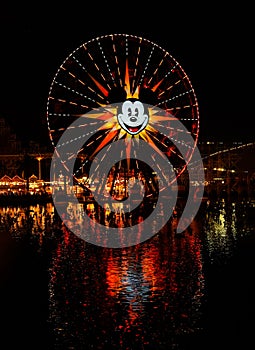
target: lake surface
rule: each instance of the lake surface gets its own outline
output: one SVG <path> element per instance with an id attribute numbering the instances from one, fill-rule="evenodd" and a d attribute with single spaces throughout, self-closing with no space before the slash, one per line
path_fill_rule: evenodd
<path id="1" fill-rule="evenodd" d="M 226 202 L 222 200 L 204 202 L 188 230 L 181 234 L 175 234 L 174 220 L 170 220 L 159 233 L 143 243 L 125 248 L 106 248 L 88 243 L 69 231 L 59 218 L 52 204 L 17 207 L 0 207 L 1 221 L 1 266 L 1 338 L 12 346 L 16 341 L 30 349 L 114 349 L 118 350 L 169 349 L 228 349 L 235 344 L 243 348 L 251 341 L 255 322 L 255 288 L 253 284 L 255 261 L 255 210 L 250 202 Z M 69 218 L 83 210 L 83 203 L 73 208 L 70 202 Z"/>

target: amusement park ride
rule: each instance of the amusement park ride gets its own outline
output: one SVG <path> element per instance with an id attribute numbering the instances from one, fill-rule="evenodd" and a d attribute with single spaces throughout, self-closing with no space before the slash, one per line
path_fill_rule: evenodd
<path id="1" fill-rule="evenodd" d="M 137 36 L 122 34 L 113 34 L 99 37 L 84 43 L 69 55 L 59 68 L 51 84 L 47 106 L 47 120 L 50 139 L 53 146 L 63 165 L 63 173 L 75 184 L 85 191 L 91 191 L 92 185 L 95 190 L 111 196 L 120 201 L 128 197 L 130 191 L 139 192 L 142 186 L 147 197 L 157 194 L 158 183 L 156 174 L 163 171 L 155 160 L 155 155 L 163 154 L 172 165 L 174 170 L 164 186 L 175 186 L 179 178 L 186 168 L 192 157 L 197 144 L 199 131 L 199 112 L 197 99 L 189 78 L 179 63 L 165 50 L 149 40 Z M 119 154 L 116 161 L 105 174 L 99 176 L 97 172 L 89 173 L 92 162 L 103 163 L 102 149 L 107 153 L 112 152 L 112 144 L 121 140 L 126 143 L 125 156 Z M 148 166 L 131 151 L 135 146 L 143 141 L 151 147 L 151 159 L 154 165 Z M 70 134 L 64 143 L 61 138 L 65 132 Z M 77 140 L 84 137 L 84 143 L 76 147 Z M 65 147 L 67 147 L 68 156 L 63 157 Z M 73 163 L 69 163 L 72 158 L 77 160 Z"/>

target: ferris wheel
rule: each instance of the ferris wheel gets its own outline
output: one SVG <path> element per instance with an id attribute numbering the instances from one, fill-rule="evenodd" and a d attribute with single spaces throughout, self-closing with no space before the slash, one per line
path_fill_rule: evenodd
<path id="1" fill-rule="evenodd" d="M 77 163 L 75 169 L 69 169 L 65 162 L 66 169 L 70 171 L 79 184 L 81 178 L 93 160 L 105 146 L 109 146 L 117 140 L 128 140 L 132 148 L 132 143 L 142 140 L 148 143 L 154 152 L 161 151 L 173 165 L 176 176 L 170 179 L 171 184 L 183 173 L 191 159 L 198 140 L 199 128 L 199 112 L 197 98 L 188 75 L 172 55 L 160 46 L 144 38 L 132 35 L 122 34 L 112 34 L 98 37 L 82 44 L 67 57 L 57 71 L 51 84 L 47 103 L 47 119 L 49 135 L 52 144 L 55 149 L 61 137 L 66 130 L 70 129 L 75 121 L 81 121 L 75 126 L 84 130 L 84 136 L 91 127 L 96 130 L 78 151 L 73 152 L 69 157 L 77 157 Z M 139 162 L 133 160 L 114 167 L 114 179 L 119 178 L 118 170 L 123 173 L 123 165 L 128 174 L 139 175 L 141 167 Z M 132 115 L 133 121 L 129 122 L 127 118 Z M 141 116 L 139 123 L 134 117 Z M 183 145 L 180 152 L 178 145 Z"/>

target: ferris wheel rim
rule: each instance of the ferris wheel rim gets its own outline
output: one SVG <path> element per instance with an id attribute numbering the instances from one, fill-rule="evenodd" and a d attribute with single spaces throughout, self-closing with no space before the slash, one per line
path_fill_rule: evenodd
<path id="1" fill-rule="evenodd" d="M 141 40 L 141 42 L 154 46 L 165 54 L 174 62 L 175 62 L 178 68 L 186 78 L 190 87 L 192 92 L 192 96 L 194 99 L 196 106 L 196 136 L 194 139 L 193 150 L 196 146 L 198 141 L 198 137 L 200 129 L 200 121 L 199 110 L 197 101 L 197 97 L 191 82 L 188 76 L 179 62 L 165 49 L 159 45 L 146 38 L 131 34 L 114 33 L 116 34 L 109 34 L 98 36 L 82 43 L 67 56 L 57 70 L 50 85 L 49 94 L 47 102 L 47 122 L 48 126 L 49 134 L 53 147 L 57 147 L 53 140 L 53 136 L 51 132 L 49 105 L 49 101 L 57 78 L 58 77 L 62 67 L 85 45 L 88 46 L 96 42 L 103 40 L 107 38 L 129 38 L 137 40 Z M 192 157 L 192 153 L 191 151 L 190 160 Z M 182 173 L 186 168 L 183 168 Z"/>

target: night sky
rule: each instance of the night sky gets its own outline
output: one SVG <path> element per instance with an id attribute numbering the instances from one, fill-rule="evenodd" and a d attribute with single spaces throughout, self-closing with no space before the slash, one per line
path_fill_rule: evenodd
<path id="1" fill-rule="evenodd" d="M 237 140 L 245 141 L 254 140 L 255 129 L 253 125 L 254 113 L 254 27 L 251 8 L 234 6 L 222 8 L 214 2 L 205 4 L 205 8 L 197 6 L 180 4 L 176 9 L 170 2 L 167 7 L 148 8 L 137 10 L 134 5 L 120 8 L 109 8 L 108 4 L 103 8 L 98 4 L 76 9 L 64 8 L 52 13 L 49 9 L 25 10 L 2 9 L 0 16 L 0 31 L 1 53 L 0 57 L 1 77 L 1 92 L 0 115 L 6 118 L 16 133 L 24 139 L 48 141 L 46 118 L 46 108 L 50 85 L 57 70 L 70 53 L 83 43 L 100 35 L 120 33 L 137 35 L 154 42 L 166 50 L 177 60 L 189 77 L 198 100 L 200 115 L 200 139 Z"/>

